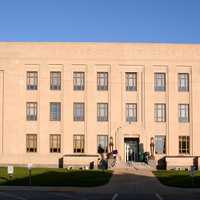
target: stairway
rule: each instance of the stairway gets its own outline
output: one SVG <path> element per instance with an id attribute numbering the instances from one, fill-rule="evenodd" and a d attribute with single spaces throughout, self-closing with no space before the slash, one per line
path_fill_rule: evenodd
<path id="1" fill-rule="evenodd" d="M 156 160 L 154 160 L 150 159 L 149 161 L 148 159 L 148 165 L 155 169 L 156 169 L 158 164 Z"/>
<path id="2" fill-rule="evenodd" d="M 114 169 L 119 168 L 117 169 L 122 168 L 124 168 L 138 170 L 152 170 L 153 168 L 149 165 L 143 162 L 129 162 L 129 163 L 122 161 L 116 161 L 116 163 L 114 167 L 112 168 Z"/>

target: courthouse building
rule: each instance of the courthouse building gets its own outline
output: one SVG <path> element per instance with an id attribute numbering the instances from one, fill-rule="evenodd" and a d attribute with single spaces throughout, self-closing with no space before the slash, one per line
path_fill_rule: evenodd
<path id="1" fill-rule="evenodd" d="M 82 165 L 98 159 L 98 149 L 99 145 L 106 152 L 117 148 L 119 160 L 126 162 L 138 161 L 141 153 L 151 151 L 150 146 L 152 144 L 156 161 L 164 157 L 171 159 L 176 158 L 176 162 L 183 162 L 173 165 L 183 165 L 194 161 L 200 154 L 200 45 L 168 44 L 112 43 L 38 43 L 25 42 L 20 43 L 10 42 L 0 42 L 0 165 L 12 164 L 19 165 L 25 165 L 31 163 L 36 166 L 56 166 L 60 164 L 69 165 Z"/>

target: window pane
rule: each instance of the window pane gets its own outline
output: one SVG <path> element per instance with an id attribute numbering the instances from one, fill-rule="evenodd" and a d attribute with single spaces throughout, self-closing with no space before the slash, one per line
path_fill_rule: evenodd
<path id="1" fill-rule="evenodd" d="M 50 72 L 50 89 L 53 90 L 60 90 L 61 88 L 61 72 Z"/>
<path id="2" fill-rule="evenodd" d="M 156 73 L 154 74 L 155 78 L 155 84 L 154 82 L 155 86 L 155 91 L 165 91 L 166 86 L 164 85 L 166 85 L 165 74 L 166 73 Z"/>
<path id="3" fill-rule="evenodd" d="M 180 73 L 178 74 L 179 82 L 179 91 L 189 91 L 189 74 L 187 73 Z"/>
<path id="4" fill-rule="evenodd" d="M 74 135 L 74 153 L 84 153 L 84 135 Z"/>
<path id="5" fill-rule="evenodd" d="M 154 106 L 155 114 L 154 115 L 156 123 L 157 122 L 165 122 L 166 120 L 166 105 L 164 104 L 155 104 Z"/>
<path id="6" fill-rule="evenodd" d="M 189 104 L 179 104 L 179 108 L 178 106 L 179 110 L 179 122 L 189 122 Z"/>
<path id="7" fill-rule="evenodd" d="M 29 121 L 36 121 L 37 119 L 37 103 L 35 102 L 28 102 L 26 105 L 26 119 Z"/>
<path id="8" fill-rule="evenodd" d="M 60 153 L 61 145 L 61 136 L 58 134 L 51 134 L 50 137 L 50 151 L 51 153 L 55 152 L 56 153 Z"/>
<path id="9" fill-rule="evenodd" d="M 74 103 L 74 121 L 84 121 L 84 103 Z"/>
<path id="10" fill-rule="evenodd" d="M 108 121 L 108 104 L 106 103 L 98 103 L 97 106 L 97 121 Z"/>
<path id="11" fill-rule="evenodd" d="M 57 102 L 51 102 L 50 105 L 50 120 L 53 121 L 60 121 L 61 119 L 61 104 Z"/>
<path id="12" fill-rule="evenodd" d="M 37 90 L 38 80 L 38 72 L 34 71 L 28 71 L 27 74 L 27 90 Z"/>
<path id="13" fill-rule="evenodd" d="M 131 122 L 136 122 L 137 120 L 137 104 L 133 103 L 127 103 L 126 106 L 126 121 Z"/>
<path id="14" fill-rule="evenodd" d="M 74 89 L 75 90 L 84 90 L 84 83 L 85 85 L 84 81 L 85 82 L 84 78 L 85 80 L 85 76 L 84 72 L 74 72 L 73 75 Z"/>
<path id="15" fill-rule="evenodd" d="M 182 154 L 189 154 L 190 152 L 190 137 L 188 136 L 179 136 L 179 153 Z"/>
<path id="16" fill-rule="evenodd" d="M 166 136 L 155 136 L 155 153 L 158 154 L 165 154 L 166 152 L 166 148 L 165 150 L 166 146 Z"/>
<path id="17" fill-rule="evenodd" d="M 37 135 L 35 134 L 27 134 L 26 137 L 26 151 L 29 152 L 37 152 Z"/>
<path id="18" fill-rule="evenodd" d="M 104 153 L 108 152 L 108 136 L 106 135 L 98 135 L 97 138 L 97 151 L 100 153 Z"/>
<path id="19" fill-rule="evenodd" d="M 129 91 L 136 91 L 137 89 L 137 73 L 135 72 L 126 72 L 125 76 L 126 74 L 126 90 Z"/>
<path id="20" fill-rule="evenodd" d="M 97 90 L 108 90 L 108 73 L 106 72 L 97 72 Z"/>

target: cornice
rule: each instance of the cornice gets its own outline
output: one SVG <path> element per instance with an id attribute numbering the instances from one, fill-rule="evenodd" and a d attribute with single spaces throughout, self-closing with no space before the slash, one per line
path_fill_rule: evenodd
<path id="1" fill-rule="evenodd" d="M 27 58 L 55 59 L 88 59 L 92 60 L 96 59 L 117 60 L 166 60 L 200 60 L 200 45 L 168 44 L 143 44 L 109 43 L 46 43 L 0 43 L 0 58 L 14 59 Z"/>

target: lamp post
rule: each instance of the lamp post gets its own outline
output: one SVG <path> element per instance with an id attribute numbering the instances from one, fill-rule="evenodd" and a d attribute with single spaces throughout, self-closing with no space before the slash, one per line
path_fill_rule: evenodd
<path id="1" fill-rule="evenodd" d="M 111 153 L 113 150 L 113 137 L 111 135 L 109 144 L 110 150 Z"/>
<path id="2" fill-rule="evenodd" d="M 120 128 L 119 126 L 115 132 L 115 149 L 117 149 L 117 135 L 119 134 L 119 130 L 123 127 L 120 126 Z"/>
<path id="3" fill-rule="evenodd" d="M 151 156 L 150 154 L 151 158 L 152 159 L 154 160 L 154 144 L 155 146 L 154 141 L 154 137 L 151 137 L 150 140 L 150 148 Z"/>

